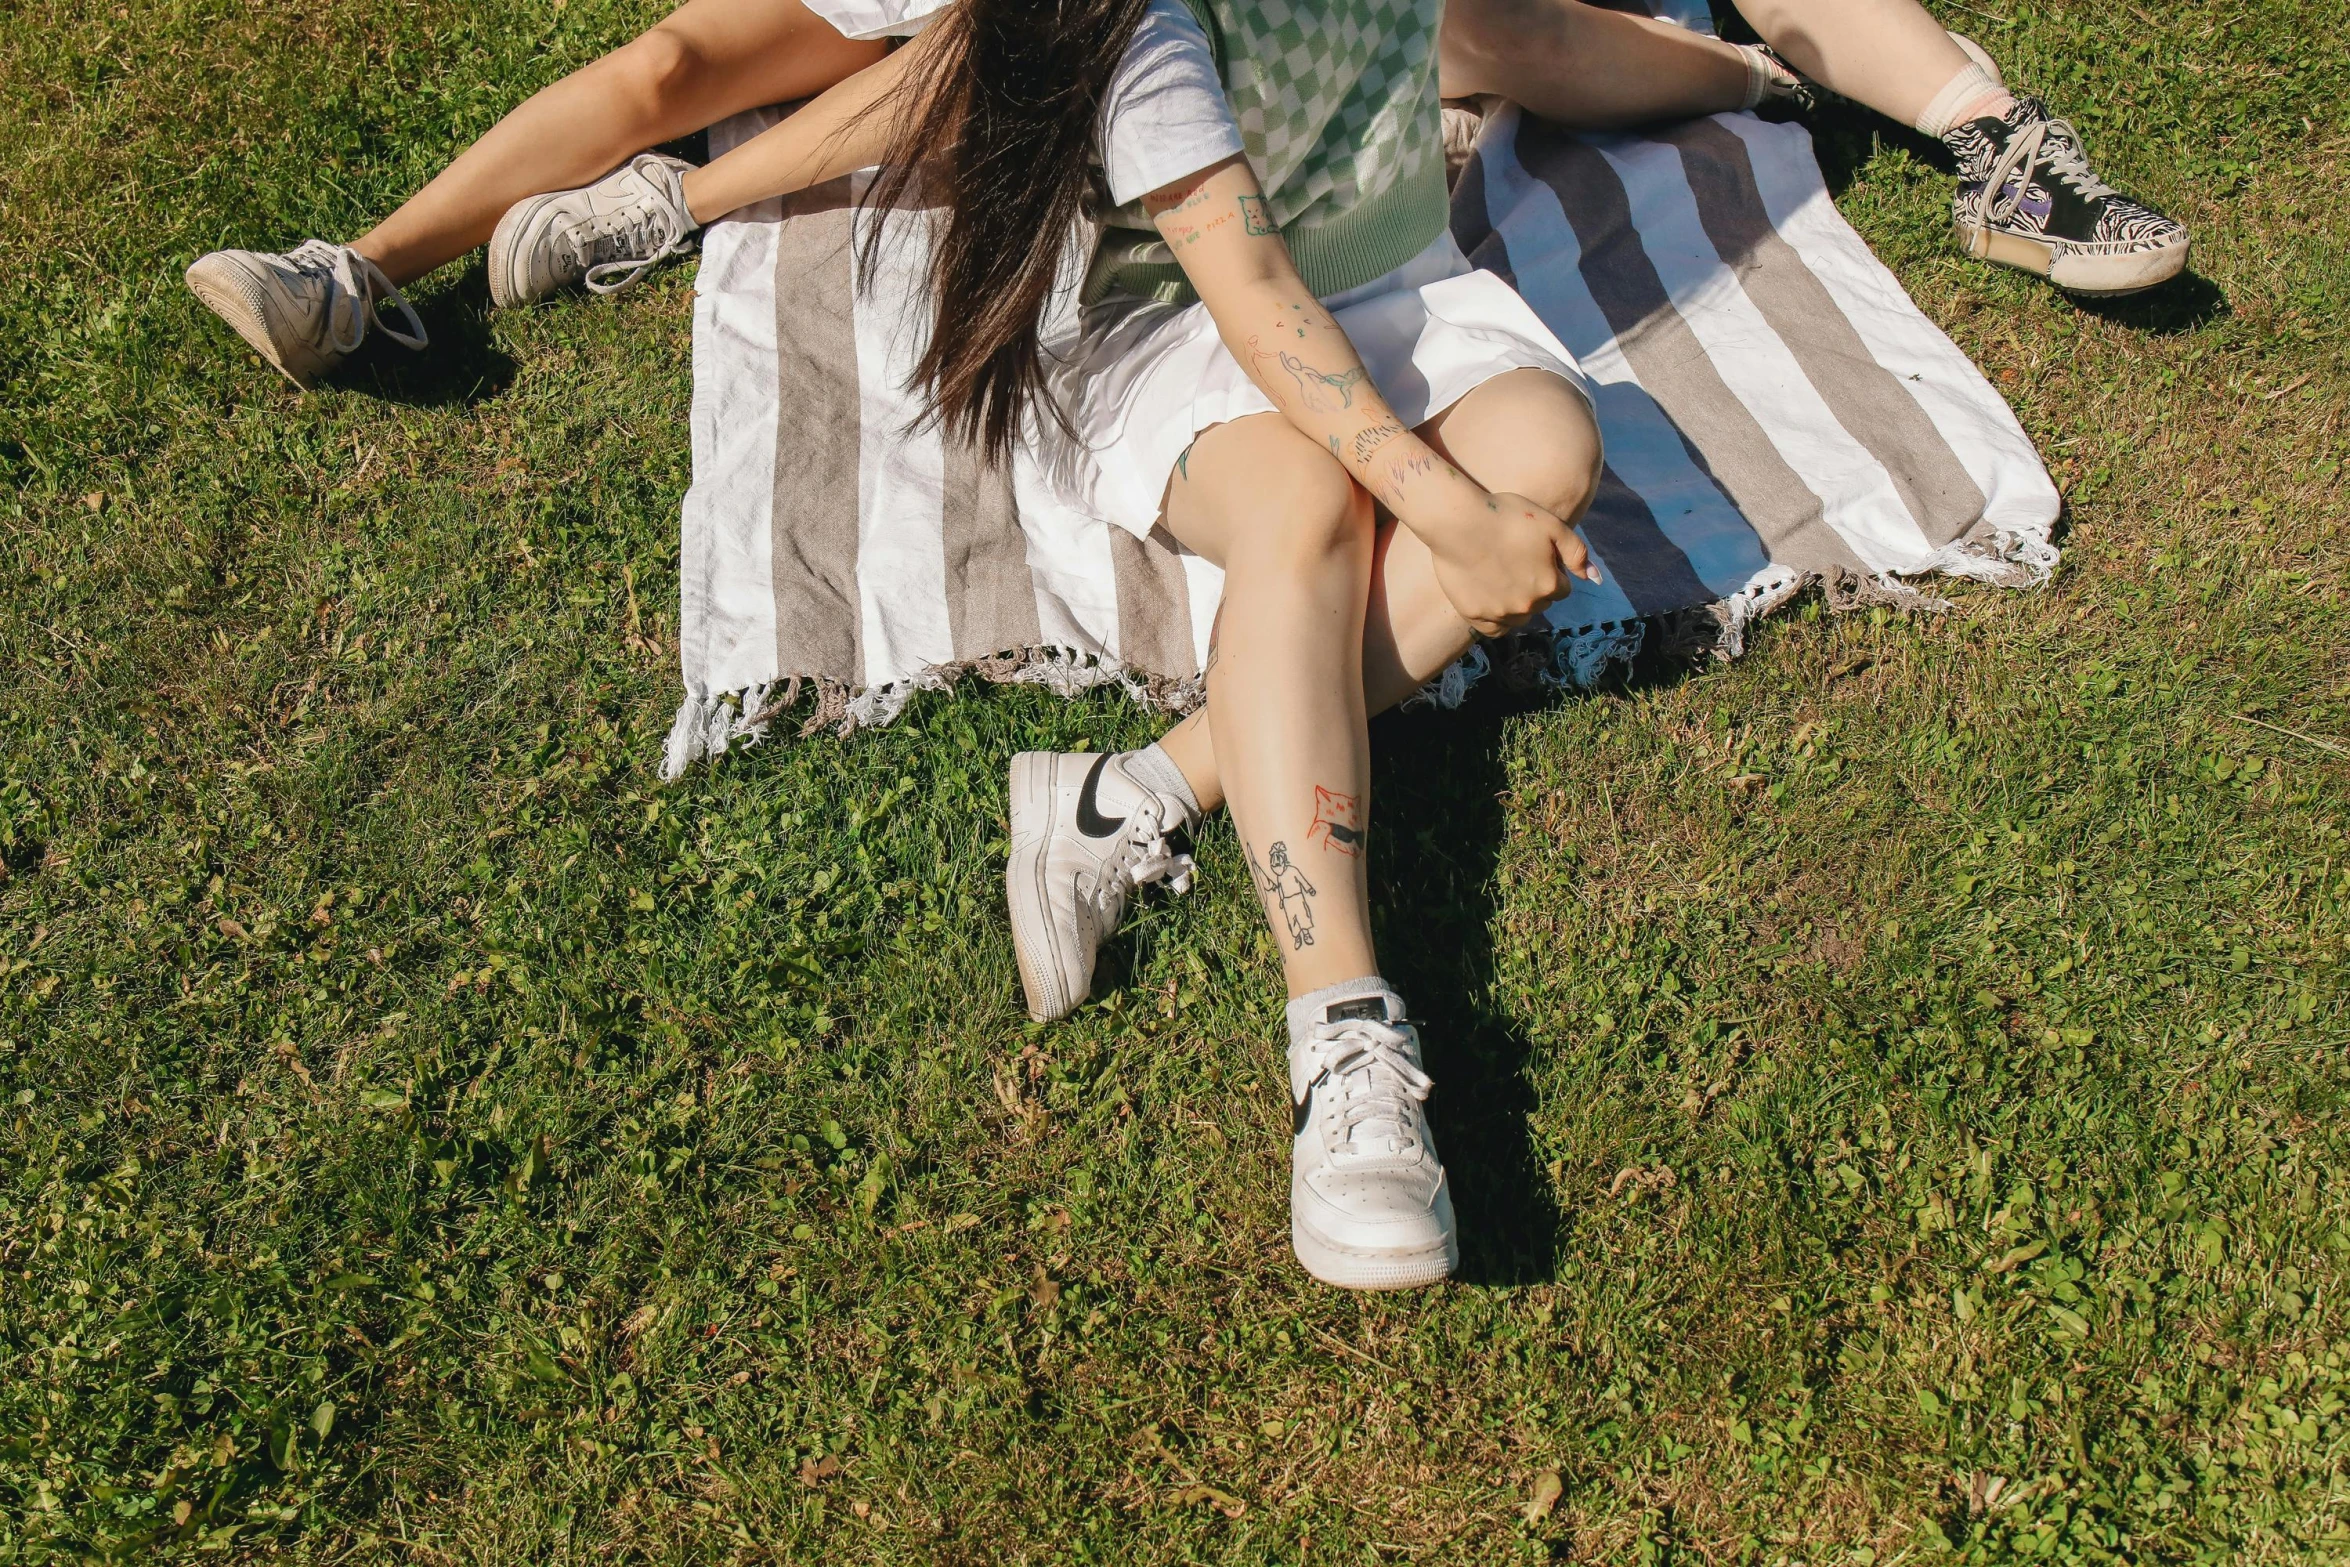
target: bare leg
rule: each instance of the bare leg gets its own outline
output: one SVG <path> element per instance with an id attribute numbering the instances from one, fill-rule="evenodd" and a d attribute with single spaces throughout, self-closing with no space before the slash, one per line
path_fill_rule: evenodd
<path id="1" fill-rule="evenodd" d="M 1496 93 L 1547 119 L 1576 128 L 1606 129 L 1737 109 L 1744 102 L 1749 78 L 1745 61 L 1732 45 L 1668 23 L 1618 13 L 1572 0 L 1450 0 L 1440 36 L 1440 88 L 1447 98 Z"/>
<path id="2" fill-rule="evenodd" d="M 537 93 L 499 122 L 397 211 L 353 245 L 398 284 L 414 279 L 484 243 L 506 209 L 526 196 L 583 185 L 651 146 L 690 133 L 738 111 L 817 93 L 883 57 L 881 43 L 849 41 L 796 0 L 687 0 L 676 12 L 629 44 Z"/>
<path id="3" fill-rule="evenodd" d="M 1915 124 L 1936 93 L 1971 63 L 1942 27 L 1914 0 L 1737 0 L 1739 11 L 1777 52 L 1798 70 L 1836 92 L 1905 124 Z"/>
<path id="4" fill-rule="evenodd" d="M 1581 517 L 1597 484 L 1600 440 L 1586 403 L 1566 382 L 1539 370 L 1517 370 L 1492 379 L 1418 429 L 1430 444 L 1486 488 L 1522 494 L 1569 521 Z M 1441 592 L 1427 547 L 1410 531 L 1388 523 L 1377 538 L 1363 639 L 1365 710 L 1375 715 L 1402 702 L 1469 648 L 1475 636 Z M 1213 811 L 1225 796 L 1207 707 L 1176 724 L 1159 742 L 1189 782 L 1202 809 Z"/>
<path id="5" fill-rule="evenodd" d="M 1363 622 L 1373 554 L 1373 503 L 1338 462 L 1277 414 L 1260 414 L 1203 433 L 1168 494 L 1166 525 L 1188 547 L 1225 567 L 1218 657 L 1208 674 L 1210 722 L 1234 816 L 1293 996 L 1379 972 L 1371 941 L 1360 832 L 1367 824 L 1369 762 L 1362 675 Z M 1327 830 L 1333 820 L 1349 828 L 1344 836 Z"/>

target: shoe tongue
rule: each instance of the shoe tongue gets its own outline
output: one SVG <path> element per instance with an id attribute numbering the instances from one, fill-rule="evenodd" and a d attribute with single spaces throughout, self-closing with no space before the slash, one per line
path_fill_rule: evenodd
<path id="1" fill-rule="evenodd" d="M 1356 1158 L 1376 1160 L 1397 1155 L 1408 1138 L 1408 1128 L 1393 1116 L 1374 1115 L 1355 1122 L 1348 1133 L 1350 1149 Z M 1400 1004 L 1390 1010 L 1390 996 L 1376 994 L 1333 1002 L 1324 1010 L 1323 1022 L 1367 1021 L 1390 1024 L 1402 1022 Z M 1369 1058 L 1360 1059 L 1334 1075 L 1341 1091 L 1351 1096 L 1371 1090 L 1386 1071 Z M 1389 1083 L 1391 1093 L 1400 1086 Z"/>
<path id="2" fill-rule="evenodd" d="M 2010 134 L 2023 129 L 2034 123 L 2050 118 L 2045 104 L 2039 99 L 2017 93 L 2002 115 L 1988 121 Z"/>

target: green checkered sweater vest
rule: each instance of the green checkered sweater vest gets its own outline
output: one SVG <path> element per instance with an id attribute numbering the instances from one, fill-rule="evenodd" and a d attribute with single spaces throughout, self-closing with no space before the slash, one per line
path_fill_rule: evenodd
<path id="1" fill-rule="evenodd" d="M 1305 284 L 1320 298 L 1368 283 L 1414 257 L 1441 234 L 1449 221 L 1435 50 L 1443 0 L 1185 0 L 1207 34 L 1251 164 Z M 1116 288 L 1178 304 L 1197 298 L 1138 201 L 1108 216 L 1087 289 L 1089 299 Z"/>

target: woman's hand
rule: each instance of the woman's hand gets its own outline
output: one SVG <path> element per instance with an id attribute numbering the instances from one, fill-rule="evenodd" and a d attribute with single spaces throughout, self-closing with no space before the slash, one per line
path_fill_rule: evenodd
<path id="1" fill-rule="evenodd" d="M 1457 613 L 1482 635 L 1495 636 L 1513 629 L 1570 591 L 1572 579 L 1600 580 L 1581 540 L 1565 522 L 1524 496 L 1495 492 L 1473 507 L 1450 506 L 1442 517 L 1424 517 L 1413 529 L 1429 547 L 1439 585 Z"/>

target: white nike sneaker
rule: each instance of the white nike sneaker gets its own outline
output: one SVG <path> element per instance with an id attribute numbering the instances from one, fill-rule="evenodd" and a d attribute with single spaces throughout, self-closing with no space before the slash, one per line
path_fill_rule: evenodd
<path id="1" fill-rule="evenodd" d="M 1293 1111 L 1292 1240 L 1297 1257 L 1308 1273 L 1326 1283 L 1349 1289 L 1384 1290 L 1428 1286 L 1446 1277 L 1458 1263 L 1456 1221 L 1446 1176 L 1436 1154 L 1423 1107 L 1432 1085 L 1421 1066 L 1419 1040 L 1398 996 L 1378 994 L 1333 1002 L 1288 1053 Z"/>
<path id="2" fill-rule="evenodd" d="M 408 349 L 423 350 L 429 343 L 423 324 L 400 291 L 373 262 L 348 246 L 312 239 L 286 254 L 224 249 L 202 256 L 185 271 L 189 289 L 269 362 L 300 387 L 308 387 L 358 349 L 371 325 Z M 410 330 L 405 332 L 380 320 L 378 306 L 385 302 L 398 306 Z"/>
<path id="3" fill-rule="evenodd" d="M 602 295 L 631 285 L 661 262 L 690 250 L 697 228 L 682 190 L 682 175 L 694 165 L 663 154 L 644 153 L 589 186 L 530 197 L 508 209 L 494 229 L 487 258 L 492 301 L 502 309 L 529 303 L 576 284 Z"/>
<path id="4" fill-rule="evenodd" d="M 1189 890 L 1193 860 L 1170 845 L 1167 834 L 1197 827 L 1183 801 L 1148 787 L 1129 772 L 1127 753 L 1021 753 L 1011 761 L 1009 790 L 1011 839 L 1006 885 L 1016 952 L 1030 1017 L 1049 1022 L 1072 1012 L 1089 994 L 1098 948 L 1117 928 L 1134 889 L 1164 880 L 1178 893 Z"/>

